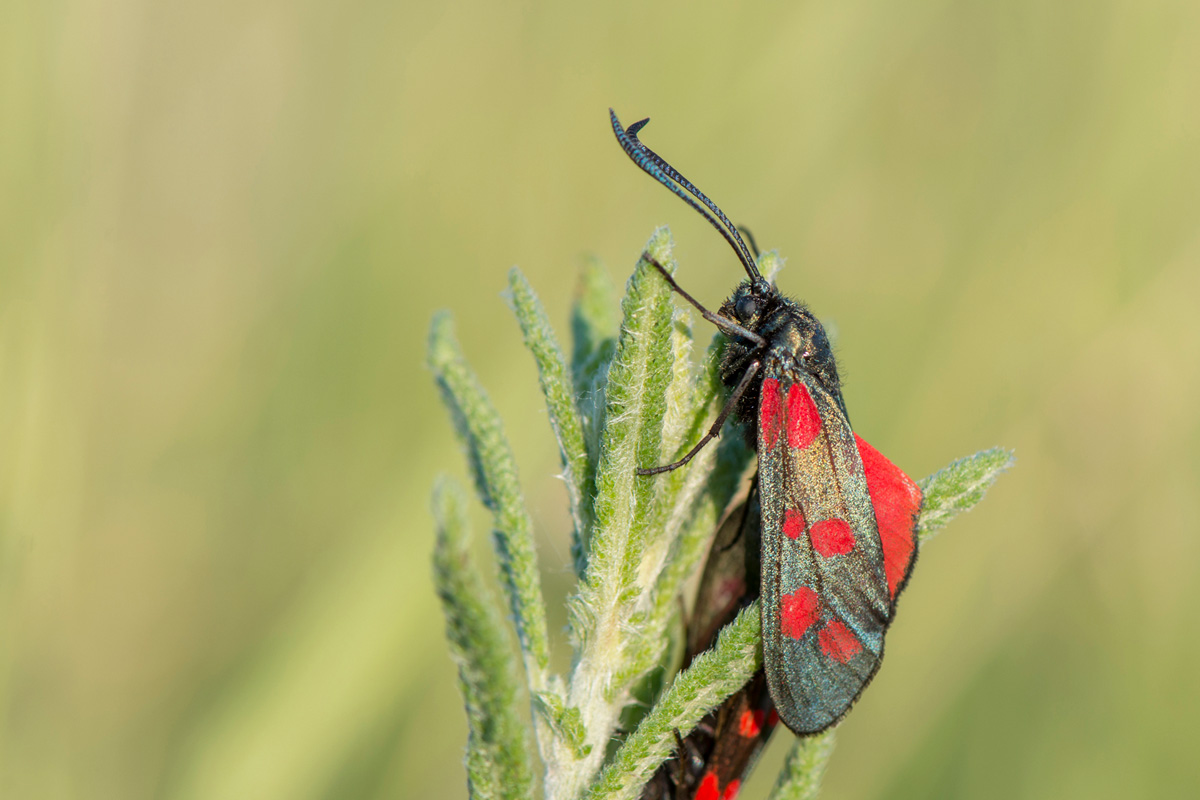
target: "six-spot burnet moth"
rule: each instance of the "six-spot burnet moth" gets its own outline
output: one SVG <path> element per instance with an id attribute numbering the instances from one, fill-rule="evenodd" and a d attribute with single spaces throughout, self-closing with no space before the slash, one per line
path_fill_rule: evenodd
<path id="1" fill-rule="evenodd" d="M 642 792 L 642 800 L 732 800 L 779 721 L 769 694 L 764 672 L 760 669 L 742 689 L 735 693 L 704 718 L 688 735 L 679 740 L 676 757 L 661 766 Z M 757 485 L 752 482 L 734 501 L 718 525 L 701 577 L 687 631 L 684 667 L 713 644 L 720 629 L 734 619 L 739 611 L 759 595 L 759 555 L 761 523 Z"/>
<path id="2" fill-rule="evenodd" d="M 638 471 L 650 475 L 682 467 L 716 436 L 731 412 L 746 426 L 748 439 L 758 454 L 758 484 L 761 506 L 761 597 L 764 667 L 770 694 L 782 721 L 799 736 L 828 729 L 844 715 L 878 670 L 884 652 L 884 633 L 894 618 L 897 597 L 910 576 L 917 552 L 916 526 L 922 498 L 917 484 L 851 430 L 832 351 L 822 325 L 806 306 L 785 297 L 760 274 L 749 248 L 723 212 L 674 168 L 638 140 L 637 133 L 649 120 L 641 120 L 624 129 L 610 108 L 613 131 L 625 152 L 635 163 L 707 219 L 734 250 L 748 275 L 715 314 L 693 299 L 658 262 L 646 256 L 672 288 L 729 338 L 719 372 L 731 395 L 710 429 L 692 450 L 675 463 Z"/>

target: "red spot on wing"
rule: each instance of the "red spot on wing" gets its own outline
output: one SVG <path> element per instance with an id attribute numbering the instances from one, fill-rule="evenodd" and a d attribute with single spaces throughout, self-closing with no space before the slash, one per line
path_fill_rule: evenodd
<path id="1" fill-rule="evenodd" d="M 802 512 L 798 509 L 787 509 L 784 516 L 783 531 L 788 538 L 797 539 L 803 534 L 807 526 L 807 524 Z"/>
<path id="2" fill-rule="evenodd" d="M 760 421 L 759 425 L 760 439 L 759 446 L 769 449 L 774 447 L 780 437 L 782 402 L 778 379 L 768 377 L 763 380 L 760 397 Z"/>
<path id="3" fill-rule="evenodd" d="M 695 800 L 719 800 L 719 786 L 718 777 L 715 772 L 709 771 L 705 775 L 696 791 Z"/>
<path id="4" fill-rule="evenodd" d="M 764 717 L 764 712 L 760 709 L 747 709 L 739 716 L 738 731 L 739 735 L 748 738 L 752 738 L 756 737 L 760 734 Z"/>
<path id="5" fill-rule="evenodd" d="M 788 442 L 791 447 L 802 449 L 806 448 L 812 444 L 820 430 L 821 422 L 817 409 L 804 383 L 797 382 L 790 386 L 787 401 L 787 416 Z"/>
<path id="6" fill-rule="evenodd" d="M 781 609 L 781 626 L 784 633 L 794 639 L 801 639 L 816 620 L 818 613 L 819 601 L 816 592 L 808 587 L 801 587 L 795 593 L 783 595 Z"/>
<path id="7" fill-rule="evenodd" d="M 779 716 L 776 709 L 772 708 L 770 712 L 767 716 L 766 724 L 769 728 L 773 728 L 779 721 Z"/>
<path id="8" fill-rule="evenodd" d="M 825 655 L 838 662 L 845 663 L 855 656 L 863 647 L 847 626 L 838 620 L 830 620 L 818 634 L 818 640 L 821 648 Z"/>
<path id="9" fill-rule="evenodd" d="M 916 552 L 916 529 L 922 498 L 921 490 L 909 477 L 869 444 L 855 434 L 858 449 L 863 463 L 868 490 L 874 509 L 884 557 L 884 566 L 891 599 L 894 600 L 910 570 Z"/>
<path id="10" fill-rule="evenodd" d="M 810 530 L 810 537 L 814 548 L 821 556 L 826 558 L 836 555 L 843 555 L 850 552 L 854 548 L 856 541 L 853 533 L 849 525 L 845 520 L 834 518 L 815 523 Z"/>
<path id="11" fill-rule="evenodd" d="M 734 779 L 729 783 L 721 797 L 721 800 L 735 800 L 736 797 L 740 789 L 740 779 Z"/>

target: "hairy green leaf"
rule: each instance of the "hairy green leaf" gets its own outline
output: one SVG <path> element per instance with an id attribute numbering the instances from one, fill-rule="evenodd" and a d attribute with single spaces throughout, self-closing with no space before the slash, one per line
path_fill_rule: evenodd
<path id="1" fill-rule="evenodd" d="M 530 797 L 533 784 L 527 733 L 517 711 L 516 661 L 505 631 L 504 621 L 489 597 L 487 586 L 470 556 L 470 531 L 466 513 L 466 499 L 460 486 L 449 479 L 441 479 L 434 488 L 433 511 L 437 526 L 434 566 L 435 587 L 442 601 L 451 656 L 458 668 L 460 689 L 465 702 L 469 734 L 466 761 L 470 796 L 482 800 L 514 800 Z"/>
<path id="2" fill-rule="evenodd" d="M 770 795 L 768 800 L 812 800 L 818 796 L 821 781 L 835 745 L 835 733 L 833 729 L 815 736 L 795 739 L 778 779 Z"/>
<path id="3" fill-rule="evenodd" d="M 1000 474 L 1014 465 L 1015 459 L 1011 450 L 995 447 L 957 460 L 919 482 L 924 494 L 924 500 L 919 527 L 919 535 L 922 541 L 926 541 L 956 516 L 970 510 L 981 501 L 988 489 Z"/>
<path id="4" fill-rule="evenodd" d="M 595 478 L 598 467 L 605 409 L 605 387 L 608 369 L 615 354 L 619 320 L 615 289 L 607 272 L 594 257 L 586 262 L 581 273 L 579 290 L 572 311 L 573 354 L 571 368 L 588 461 L 582 488 L 589 513 L 596 494 Z M 572 556 L 577 578 L 586 574 L 589 528 L 572 539 Z"/>
<path id="5" fill-rule="evenodd" d="M 762 665 L 760 611 L 756 601 L 744 609 L 735 620 L 722 630 L 714 647 L 697 657 L 688 668 L 680 673 L 652 709 L 619 749 L 588 794 L 589 800 L 630 800 L 638 796 L 640 790 L 675 747 L 675 736 L 688 734 L 706 714 L 743 686 Z"/>
<path id="6" fill-rule="evenodd" d="M 429 345 L 429 363 L 466 450 L 480 499 L 492 511 L 494 519 L 494 539 L 525 659 L 528 681 L 534 690 L 544 690 L 549 659 L 549 648 L 544 606 L 532 533 L 532 523 L 521 495 L 515 462 L 498 415 L 467 363 L 454 336 L 450 316 L 443 312 L 434 316 Z"/>
<path id="7" fill-rule="evenodd" d="M 658 491 L 657 482 L 637 476 L 636 467 L 659 463 L 667 391 L 673 372 L 671 329 L 673 309 L 669 286 L 647 261 L 642 258 L 630 279 L 622 306 L 624 317 L 616 354 L 608 370 L 606 419 L 597 474 L 593 534 L 588 555 L 586 576 L 571 603 L 571 632 L 578 654 L 571 678 L 568 703 L 581 709 L 591 751 L 576 775 L 564 776 L 565 783 L 554 787 L 561 797 L 574 797 L 598 765 L 635 675 L 629 675 L 624 668 L 639 641 L 637 615 L 642 599 L 637 580 Z M 668 231 L 660 228 L 646 245 L 650 255 L 670 270 L 672 263 Z"/>
<path id="8" fill-rule="evenodd" d="M 564 355 L 555 337 L 546 313 L 533 289 L 518 268 L 514 267 L 509 271 L 509 285 L 514 309 L 524 335 L 525 342 L 535 359 L 551 425 L 558 443 L 570 510 L 574 525 L 574 539 L 586 544 L 591 523 L 591 502 L 587 493 L 594 484 L 594 476 L 591 472 L 580 416 L 574 400 L 574 389 Z"/>
<path id="9" fill-rule="evenodd" d="M 598 362 L 611 358 L 611 349 L 604 346 L 614 341 L 618 333 L 619 319 L 615 288 L 608 273 L 597 259 L 589 259 L 585 264 L 580 276 L 580 285 L 571 316 L 573 341 L 572 368 L 576 392 L 581 395 L 591 388 L 597 372 Z M 608 348 L 607 356 L 601 355 Z"/>

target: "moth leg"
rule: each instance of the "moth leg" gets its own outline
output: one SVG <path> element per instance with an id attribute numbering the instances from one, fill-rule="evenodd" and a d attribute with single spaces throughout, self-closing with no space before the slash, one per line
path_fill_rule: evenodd
<path id="1" fill-rule="evenodd" d="M 654 258 L 647 252 L 643 252 L 642 257 L 658 270 L 674 291 L 699 310 L 702 317 L 715 325 L 728 335 L 736 336 L 749 341 L 757 347 L 762 348 L 766 347 L 767 341 L 762 337 L 731 320 L 716 314 L 708 310 L 678 285 L 671 274 Z"/>
<path id="2" fill-rule="evenodd" d="M 718 436 L 725 421 L 735 408 L 750 385 L 761 367 L 761 363 L 757 360 L 751 362 L 727 402 L 709 430 L 693 448 L 681 459 L 670 464 L 646 469 L 640 468 L 636 471 L 638 475 L 652 475 L 674 470 L 687 464 L 705 445 Z"/>
<path id="3" fill-rule="evenodd" d="M 675 785 L 678 789 L 682 789 L 685 785 L 687 772 L 686 771 L 687 748 L 685 742 L 678 729 L 674 729 L 674 735 L 677 747 L 676 774 L 674 778 Z"/>

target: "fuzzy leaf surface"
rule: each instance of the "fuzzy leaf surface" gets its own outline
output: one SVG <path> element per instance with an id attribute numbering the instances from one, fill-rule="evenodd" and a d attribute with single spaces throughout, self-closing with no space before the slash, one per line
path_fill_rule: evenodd
<path id="1" fill-rule="evenodd" d="M 445 478 L 435 486 L 433 510 L 437 526 L 434 559 L 435 586 L 443 607 L 451 656 L 458 669 L 460 689 L 465 702 L 468 726 L 466 765 L 470 796 L 479 800 L 518 800 L 531 797 L 533 782 L 527 730 L 518 713 L 518 685 L 514 653 L 505 632 L 505 624 L 470 553 L 470 531 L 467 518 L 465 494 L 457 484 Z"/>
<path id="2" fill-rule="evenodd" d="M 919 525 L 919 535 L 922 542 L 928 540 L 955 517 L 970 510 L 980 502 L 997 477 L 1016 463 L 1012 450 L 994 447 L 957 460 L 919 482 L 925 497 Z"/>
<path id="3" fill-rule="evenodd" d="M 532 532 L 532 524 L 521 494 L 515 461 L 498 414 L 462 354 L 448 314 L 440 313 L 434 317 L 429 344 L 429 362 L 446 405 L 465 448 L 480 500 L 492 512 L 494 521 L 494 541 L 525 660 L 528 681 L 534 690 L 544 689 L 549 659 L 549 648 L 544 605 Z"/>
<path id="4" fill-rule="evenodd" d="M 591 502 L 587 493 L 595 480 L 590 467 L 579 411 L 575 403 L 575 390 L 565 357 L 551 327 L 548 316 L 532 287 L 517 267 L 509 271 L 509 285 L 514 310 L 520 324 L 526 345 L 535 359 L 552 429 L 558 442 L 569 506 L 574 526 L 573 537 L 584 543 L 591 524 Z"/>

